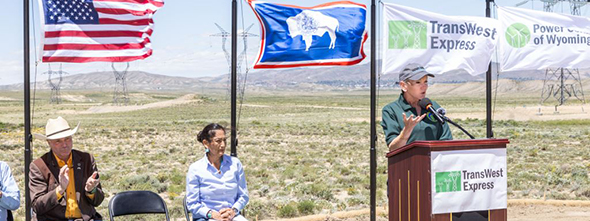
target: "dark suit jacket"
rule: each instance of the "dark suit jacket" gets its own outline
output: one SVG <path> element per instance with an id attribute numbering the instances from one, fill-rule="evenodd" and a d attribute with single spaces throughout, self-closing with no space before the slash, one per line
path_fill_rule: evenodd
<path id="1" fill-rule="evenodd" d="M 53 153 L 50 151 L 30 164 L 30 183 L 29 183 L 32 206 L 34 213 L 32 221 L 44 221 L 49 220 L 56 221 L 67 220 L 65 216 L 66 204 L 67 199 L 65 195 L 58 201 L 55 190 L 59 184 L 59 173 L 60 169 Z M 75 150 L 72 150 L 72 158 L 77 202 L 82 215 L 83 220 L 87 221 L 96 219 L 101 220 L 102 216 L 96 212 L 95 207 L 99 206 L 104 199 L 104 194 L 99 183 L 93 200 L 86 196 L 85 185 L 87 180 L 97 169 L 94 159 L 91 154 Z M 37 165 L 41 165 L 44 163 L 48 169 L 39 168 Z"/>

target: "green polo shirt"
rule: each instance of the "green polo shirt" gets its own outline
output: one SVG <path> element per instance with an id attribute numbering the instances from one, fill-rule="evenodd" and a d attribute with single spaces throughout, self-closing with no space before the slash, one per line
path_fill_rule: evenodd
<path id="1" fill-rule="evenodd" d="M 382 108 L 382 120 L 381 125 L 383 128 L 387 145 L 389 145 L 401 132 L 404 126 L 403 116 L 402 113 L 406 113 L 406 117 L 412 116 L 419 116 L 416 109 L 411 106 L 405 99 L 401 93 L 398 99 Z M 449 127 L 447 123 L 441 125 L 432 113 L 428 113 L 426 117 L 415 126 L 406 144 L 408 144 L 417 140 L 453 140 L 452 135 Z M 441 107 L 434 101 L 432 101 L 434 110 Z M 422 111 L 424 114 L 425 110 Z"/>

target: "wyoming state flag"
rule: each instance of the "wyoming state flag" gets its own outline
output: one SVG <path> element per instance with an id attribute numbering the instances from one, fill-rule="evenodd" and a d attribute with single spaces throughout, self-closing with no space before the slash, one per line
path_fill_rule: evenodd
<path id="1" fill-rule="evenodd" d="M 288 5 L 274 4 L 253 0 L 248 0 L 261 25 L 261 48 L 253 68 L 286 68 L 306 66 L 335 65 L 353 65 L 362 61 L 366 56 L 363 51 L 363 45 L 368 36 L 365 29 L 366 11 L 366 6 L 361 4 L 347 1 L 332 2 L 312 7 L 303 7 Z"/>

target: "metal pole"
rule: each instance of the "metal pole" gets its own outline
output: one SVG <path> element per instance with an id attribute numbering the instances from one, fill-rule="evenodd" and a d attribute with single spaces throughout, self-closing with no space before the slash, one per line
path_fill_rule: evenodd
<path id="1" fill-rule="evenodd" d="M 24 0 L 23 22 L 24 26 L 24 33 L 23 37 L 24 47 L 24 127 L 25 133 L 24 131 L 25 148 L 24 153 L 25 163 L 25 198 L 26 202 L 25 209 L 26 221 L 31 221 L 31 201 L 29 191 L 29 167 L 31 160 L 31 152 L 30 145 L 31 140 L 30 110 L 30 64 L 29 25 L 29 0 Z"/>
<path id="2" fill-rule="evenodd" d="M 371 81 L 370 79 L 371 89 L 370 102 L 371 106 L 370 110 L 371 124 L 370 140 L 371 144 L 370 149 L 370 189 L 371 193 L 370 200 L 370 221 L 376 221 L 376 170 L 377 166 L 376 151 L 376 124 L 375 120 L 376 116 L 375 111 L 376 113 L 376 40 L 377 42 L 376 33 L 376 29 L 375 25 L 376 19 L 376 7 L 375 0 L 371 0 L 371 5 L 371 70 Z"/>
<path id="3" fill-rule="evenodd" d="M 236 87 L 237 81 L 237 0 L 232 0 L 232 15 L 231 48 L 231 156 L 237 157 L 237 151 L 236 149 L 237 143 L 236 134 L 237 136 L 236 119 L 236 105 L 237 91 Z"/>
<path id="4" fill-rule="evenodd" d="M 488 67 L 488 69 L 486 73 L 486 123 L 486 136 L 487 138 L 491 138 L 495 135 L 493 135 L 492 126 L 492 79 L 491 62 Z M 494 2 L 494 0 L 486 0 L 486 17 L 491 17 L 491 13 L 490 4 Z"/>

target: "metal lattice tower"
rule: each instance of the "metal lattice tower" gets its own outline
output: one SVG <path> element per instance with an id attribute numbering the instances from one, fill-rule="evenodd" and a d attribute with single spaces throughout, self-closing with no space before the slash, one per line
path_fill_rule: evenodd
<path id="1" fill-rule="evenodd" d="M 580 8 L 589 3 L 590 1 L 590 0 L 570 0 L 570 7 L 571 13 L 572 15 L 581 16 L 581 12 Z"/>
<path id="2" fill-rule="evenodd" d="M 226 86 L 227 90 L 226 93 L 226 97 L 229 97 L 230 93 L 230 86 L 229 88 L 230 82 L 231 74 L 231 66 L 230 51 L 229 53 L 226 47 L 226 45 L 227 40 L 231 37 L 231 33 L 227 32 L 216 23 L 214 23 L 220 31 L 220 33 L 209 35 L 212 37 L 221 37 L 222 41 L 222 45 L 221 46 L 225 56 L 226 60 L 228 63 L 229 70 L 228 71 L 228 77 L 226 82 Z"/>
<path id="3" fill-rule="evenodd" d="M 413 22 L 407 26 L 412 29 L 414 34 L 414 43 L 413 48 L 418 49 L 419 49 L 421 45 L 420 36 L 420 32 L 426 27 L 423 23 L 419 22 Z"/>
<path id="4" fill-rule="evenodd" d="M 550 97 L 556 98 L 559 103 L 557 106 L 563 105 L 567 99 L 568 100 L 572 96 L 585 103 L 582 85 L 580 79 L 579 69 L 572 69 L 562 68 L 552 69 L 548 68 L 546 71 L 543 90 L 542 88 L 541 103 L 542 103 Z M 555 81 L 558 83 L 548 83 L 548 81 Z"/>
<path id="5" fill-rule="evenodd" d="M 113 103 L 116 105 L 127 105 L 129 101 L 126 79 L 127 72 L 129 68 L 129 62 L 126 63 L 126 68 L 122 71 L 117 71 L 113 62 L 112 65 L 113 72 L 115 76 L 116 81 L 114 93 L 113 98 Z"/>
<path id="6" fill-rule="evenodd" d="M 561 106 L 572 96 L 585 103 L 585 100 L 579 69 L 575 68 L 571 69 L 565 68 L 559 68 L 555 69 L 547 68 L 546 72 L 541 95 L 541 105 L 550 97 L 554 97 L 558 102 L 556 109 L 557 111 L 557 106 Z M 580 9 L 581 7 L 588 3 L 588 0 L 542 0 L 544 3 L 544 11 L 549 12 L 553 12 L 553 6 L 559 2 L 570 2 L 571 15 L 581 16 Z"/>
<path id="7" fill-rule="evenodd" d="M 209 35 L 212 37 L 222 37 L 222 49 L 224 52 L 226 59 L 228 63 L 228 70 L 227 87 L 227 91 L 226 95 L 228 98 L 231 93 L 229 85 L 230 85 L 231 71 L 231 65 L 230 52 L 227 50 L 226 45 L 227 40 L 231 37 L 231 33 L 226 31 L 219 25 L 216 22 L 215 24 L 220 31 L 220 33 Z M 245 57 L 247 50 L 247 37 L 258 37 L 258 35 L 247 32 L 252 28 L 253 24 L 251 24 L 248 28 L 238 34 L 238 37 L 241 37 L 243 41 L 243 49 L 238 57 L 237 69 L 236 67 L 237 72 L 238 82 L 242 77 L 242 69 L 241 67 Z M 245 81 L 243 84 L 238 83 L 238 90 L 242 91 L 242 98 L 244 92 L 243 88 L 245 87 Z M 246 74 L 249 70 L 249 67 L 246 67 Z"/>
<path id="8" fill-rule="evenodd" d="M 402 29 L 401 34 L 404 40 L 404 44 L 403 48 L 408 48 L 409 46 L 409 41 L 408 41 L 411 34 L 412 34 L 409 30 L 405 31 L 404 32 Z"/>
<path id="9" fill-rule="evenodd" d="M 60 67 L 58 71 L 52 71 L 51 65 L 49 63 L 48 67 L 48 71 L 43 73 L 48 75 L 48 82 L 51 88 L 51 90 L 50 103 L 55 104 L 60 104 L 61 102 L 60 90 L 60 86 L 63 80 L 63 75 L 66 75 L 70 73 L 68 73 L 63 71 L 62 68 L 62 64 L 60 64 Z M 52 79 L 52 75 L 58 75 L 58 77 L 54 79 Z"/>
<path id="10" fill-rule="evenodd" d="M 543 3 L 543 8 L 545 12 L 553 12 L 553 6 L 554 6 L 559 2 L 564 0 L 541 0 Z"/>

